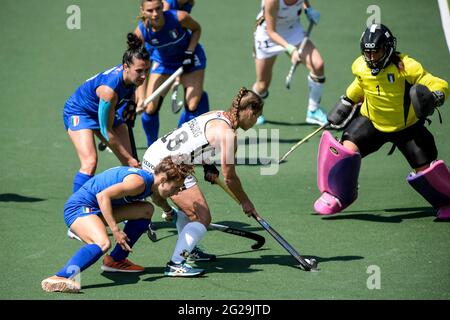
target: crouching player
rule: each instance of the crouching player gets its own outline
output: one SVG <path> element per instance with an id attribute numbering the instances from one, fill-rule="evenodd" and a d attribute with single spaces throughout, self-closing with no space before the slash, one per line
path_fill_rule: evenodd
<path id="1" fill-rule="evenodd" d="M 163 158 L 152 173 L 140 169 L 129 167 L 118 167 L 112 168 L 94 177 L 87 182 L 69 198 L 64 207 L 64 220 L 73 233 L 87 244 L 78 250 L 56 274 L 42 281 L 42 290 L 49 292 L 78 292 L 81 284 L 73 280 L 79 273 L 89 267 L 110 249 L 111 245 L 105 225 L 109 226 L 117 243 L 113 251 L 104 257 L 102 270 L 116 272 L 141 272 L 145 269 L 129 261 L 127 257 L 133 246 L 142 234 L 147 231 L 154 209 L 153 205 L 143 200 L 147 197 L 154 194 L 164 199 L 177 194 L 184 183 L 184 179 L 193 172 L 193 166 L 181 162 L 182 155 Z M 123 231 L 119 229 L 118 223 L 128 220 Z"/>
<path id="2" fill-rule="evenodd" d="M 437 210 L 437 218 L 450 219 L 450 171 L 442 160 L 437 161 L 437 151 L 433 136 L 424 125 L 425 119 L 433 113 L 435 108 L 443 104 L 449 93 L 447 82 L 428 73 L 420 63 L 404 54 L 396 53 L 396 39 L 385 25 L 373 24 L 364 31 L 360 41 L 362 55 L 353 62 L 352 70 L 356 77 L 334 108 L 328 115 L 328 121 L 331 126 L 339 126 L 347 120 L 355 104 L 362 101 L 360 110 L 356 117 L 351 118 L 343 133 L 341 143 L 335 140 L 329 132 L 325 131 L 322 136 L 318 154 L 318 185 L 321 195 L 314 205 L 314 210 L 320 214 L 333 214 L 343 210 L 357 199 L 357 182 L 362 158 L 376 151 L 387 142 L 392 142 L 402 153 L 414 170 L 407 178 L 408 183 Z"/>

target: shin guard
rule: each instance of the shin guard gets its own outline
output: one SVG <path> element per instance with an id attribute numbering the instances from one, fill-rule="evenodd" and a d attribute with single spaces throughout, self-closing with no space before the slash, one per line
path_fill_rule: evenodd
<path id="1" fill-rule="evenodd" d="M 327 131 L 324 131 L 321 138 L 318 154 L 318 174 L 317 179 L 319 191 L 323 194 L 315 201 L 314 208 L 316 212 L 323 215 L 333 214 L 343 210 L 356 200 L 357 196 L 357 184 L 361 162 L 361 154 L 351 151 L 344 147 Z"/>
<path id="2" fill-rule="evenodd" d="M 450 219 L 450 172 L 448 168 L 442 160 L 439 160 L 432 163 L 429 168 L 416 174 L 411 172 L 407 178 L 408 183 L 432 205 L 437 210 L 437 217 L 443 219 Z"/>

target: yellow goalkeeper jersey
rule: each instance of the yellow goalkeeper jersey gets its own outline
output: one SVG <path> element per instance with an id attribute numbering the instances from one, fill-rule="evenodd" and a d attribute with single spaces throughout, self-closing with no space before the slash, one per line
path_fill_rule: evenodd
<path id="1" fill-rule="evenodd" d="M 367 65 L 362 55 L 354 61 L 352 65 L 352 72 L 356 77 L 355 79 L 346 90 L 346 96 L 356 103 L 362 101 L 361 114 L 365 116 L 371 120 L 376 129 L 383 132 L 393 132 L 401 130 L 414 124 L 419 120 L 416 116 L 409 97 L 409 90 L 411 86 L 417 83 L 427 86 L 432 91 L 440 90 L 448 97 L 449 89 L 446 81 L 432 75 L 425 70 L 420 63 L 404 54 L 400 54 L 400 58 L 404 65 L 404 70 L 400 71 L 393 62 L 375 76 L 371 75 L 371 70 Z"/>

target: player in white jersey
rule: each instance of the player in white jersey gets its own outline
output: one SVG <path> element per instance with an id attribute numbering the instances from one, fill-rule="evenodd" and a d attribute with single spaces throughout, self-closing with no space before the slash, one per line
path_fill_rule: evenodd
<path id="1" fill-rule="evenodd" d="M 205 179 L 210 182 L 214 182 L 220 172 L 210 162 L 212 155 L 220 153 L 220 161 L 225 183 L 237 197 L 241 204 L 243 211 L 249 216 L 256 213 L 255 207 L 243 189 L 235 168 L 235 154 L 237 150 L 237 139 L 236 130 L 240 128 L 246 130 L 254 126 L 258 117 L 262 114 L 263 100 L 255 93 L 242 87 L 234 99 L 229 110 L 225 111 L 213 111 L 197 117 L 156 141 L 148 148 L 143 157 L 142 168 L 151 172 L 160 161 L 168 155 L 191 154 L 191 161 L 198 164 L 203 164 L 205 169 Z M 211 214 L 204 196 L 196 182 L 195 178 L 191 176 L 185 180 L 185 188 L 171 199 L 179 209 L 172 209 L 166 200 L 153 198 L 154 203 L 162 208 L 168 217 L 176 218 L 176 224 L 179 236 L 171 260 L 167 265 L 165 272 L 165 276 L 194 276 L 204 273 L 203 269 L 194 269 L 185 262 L 187 258 L 197 261 L 213 260 L 216 256 L 204 254 L 195 246 L 203 238 L 211 221 Z"/>
<path id="2" fill-rule="evenodd" d="M 254 35 L 254 53 L 256 72 L 256 81 L 253 86 L 253 91 L 257 93 L 264 99 L 268 97 L 272 74 L 273 67 L 277 56 L 281 53 L 285 52 L 290 56 L 292 64 L 303 63 L 309 69 L 308 82 L 309 91 L 308 108 L 306 120 L 307 123 L 322 125 L 326 123 L 326 114 L 319 104 L 323 93 L 323 85 L 325 81 L 324 70 L 324 62 L 318 50 L 311 41 L 307 42 L 300 56 L 296 53 L 305 35 L 299 16 L 304 8 L 306 15 L 311 22 L 315 24 L 319 22 L 320 16 L 319 12 L 310 6 L 309 1 L 305 0 L 262 0 L 261 6 L 262 8 L 257 17 L 257 23 Z M 257 124 L 263 124 L 265 120 L 262 115 L 258 120 Z"/>

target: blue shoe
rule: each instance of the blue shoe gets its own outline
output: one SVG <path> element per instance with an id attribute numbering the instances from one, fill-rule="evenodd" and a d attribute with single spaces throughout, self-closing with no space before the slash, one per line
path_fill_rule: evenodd
<path id="1" fill-rule="evenodd" d="M 312 111 L 308 110 L 307 113 L 306 122 L 310 124 L 316 124 L 320 126 L 321 126 L 327 123 L 327 115 L 325 111 L 320 107 L 319 107 L 314 111 Z"/>
<path id="2" fill-rule="evenodd" d="M 196 245 L 187 258 L 188 263 L 189 262 L 208 261 L 213 261 L 216 259 L 216 255 L 212 254 L 209 254 L 203 251 L 200 247 L 197 246 Z"/>
<path id="3" fill-rule="evenodd" d="M 256 125 L 263 125 L 265 122 L 265 117 L 262 115 L 261 115 L 257 118 Z"/>
<path id="4" fill-rule="evenodd" d="M 194 268 L 188 264 L 184 261 L 179 264 L 175 264 L 171 260 L 166 266 L 164 273 L 165 276 L 176 277 L 192 277 L 199 276 L 203 274 L 204 274 L 205 270 L 203 269 Z"/>

